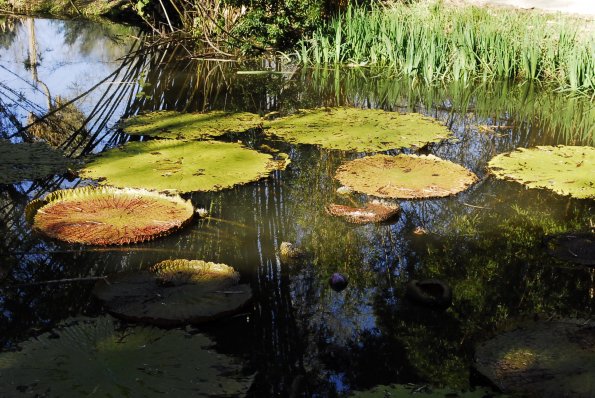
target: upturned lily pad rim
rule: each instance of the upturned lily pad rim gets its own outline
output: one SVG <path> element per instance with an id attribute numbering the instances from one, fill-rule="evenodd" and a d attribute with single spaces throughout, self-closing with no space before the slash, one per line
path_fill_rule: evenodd
<path id="1" fill-rule="evenodd" d="M 155 239 L 162 236 L 168 235 L 181 229 L 194 220 L 195 212 L 192 203 L 188 200 L 184 200 L 178 195 L 168 195 L 142 189 L 105 187 L 86 186 L 77 188 L 59 190 L 50 193 L 43 198 L 31 201 L 25 208 L 25 217 L 34 230 L 48 238 L 63 242 L 87 245 L 117 245 L 139 243 Z M 141 198 L 171 205 L 171 212 L 174 208 L 184 216 L 172 222 L 168 229 L 165 224 L 161 224 L 165 228 L 155 227 L 155 233 L 132 235 L 128 238 L 117 239 L 91 240 L 90 238 L 64 237 L 58 232 L 48 231 L 36 225 L 36 218 L 44 208 L 71 201 L 95 200 L 103 195 L 121 197 Z M 131 214 L 146 215 L 144 211 L 140 213 L 134 211 L 126 212 L 127 208 L 121 211 Z M 71 215 L 82 216 L 81 209 L 77 208 Z M 146 226 L 155 225 L 156 220 Z M 70 221 L 76 227 L 77 222 Z M 92 220 L 87 221 L 92 224 L 96 222 Z M 106 226 L 113 225 L 108 222 Z M 173 221 L 169 218 L 168 222 Z"/>

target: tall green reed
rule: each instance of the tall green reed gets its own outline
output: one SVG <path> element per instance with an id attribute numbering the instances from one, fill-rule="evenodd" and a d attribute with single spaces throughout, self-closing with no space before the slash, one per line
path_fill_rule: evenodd
<path id="1" fill-rule="evenodd" d="M 389 66 L 401 74 L 422 79 L 427 83 L 445 80 L 468 82 L 472 80 L 532 80 L 553 83 L 559 90 L 595 92 L 595 32 L 582 28 L 579 20 L 559 15 L 515 12 L 473 7 L 455 7 L 421 2 L 411 5 L 395 4 L 387 6 L 377 4 L 369 8 L 353 6 L 299 43 L 300 52 L 295 52 L 299 62 L 305 64 L 340 64 Z"/>

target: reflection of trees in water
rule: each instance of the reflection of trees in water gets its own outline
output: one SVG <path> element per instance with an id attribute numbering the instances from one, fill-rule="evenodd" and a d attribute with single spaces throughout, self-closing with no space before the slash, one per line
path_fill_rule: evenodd
<path id="1" fill-rule="evenodd" d="M 22 23 L 21 19 L 8 16 L 0 15 L 0 47 L 7 49 L 11 46 L 17 36 L 17 32 Z"/>
<path id="2" fill-rule="evenodd" d="M 61 25 L 59 29 L 63 35 L 64 39 L 64 44 L 73 47 L 76 45 L 77 52 L 83 55 L 88 55 L 95 51 L 99 50 L 103 58 L 112 59 L 116 59 L 126 55 L 127 53 L 125 48 L 122 44 L 124 38 L 137 34 L 138 29 L 125 25 L 107 22 L 98 23 L 90 22 L 86 20 L 73 19 L 59 22 Z"/>

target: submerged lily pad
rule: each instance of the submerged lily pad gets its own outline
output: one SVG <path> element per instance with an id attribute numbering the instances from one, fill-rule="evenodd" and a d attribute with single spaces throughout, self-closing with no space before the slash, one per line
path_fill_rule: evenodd
<path id="1" fill-rule="evenodd" d="M 46 397 L 50 398 L 75 397 L 161 397 L 165 396 L 186 397 L 244 396 L 251 385 L 252 377 L 242 375 L 242 364 L 231 357 L 216 353 L 212 348 L 214 344 L 208 337 L 200 334 L 189 335 L 180 330 L 163 330 L 152 327 L 136 327 L 120 329 L 109 316 L 96 319 L 80 318 L 67 320 L 52 331 L 23 343 L 21 351 L 0 353 L 0 397 Z"/>
<path id="2" fill-rule="evenodd" d="M 475 364 L 478 371 L 489 379 L 503 391 L 519 393 L 537 397 L 553 396 L 560 397 L 591 397 L 595 395 L 595 322 L 565 319 L 549 321 L 545 320 L 529 321 L 517 324 L 513 329 L 500 334 L 476 347 Z"/>
<path id="3" fill-rule="evenodd" d="M 488 162 L 489 170 L 499 179 L 509 180 L 518 182 L 530 188 L 545 188 L 559 194 L 581 199 L 595 198 L 595 148 L 586 146 L 539 146 L 532 148 L 520 148 L 512 152 L 498 155 Z"/>
<path id="4" fill-rule="evenodd" d="M 65 172 L 75 162 L 65 157 L 58 151 L 51 148 L 46 144 L 41 142 L 14 144 L 6 140 L 0 140 L 0 184 L 10 184 L 26 180 L 32 180 L 46 177 L 51 175 Z"/>
<path id="5" fill-rule="evenodd" d="M 205 141 L 153 140 L 145 142 L 129 142 L 123 146 L 106 151 L 90 162 L 82 171 L 81 175 L 86 178 L 99 179 L 100 183 L 120 187 L 129 187 L 151 189 L 162 191 L 177 191 L 181 193 L 196 191 L 215 191 L 250 182 L 266 177 L 274 170 L 282 169 L 290 162 L 286 156 L 276 160 L 271 156 L 244 147 L 237 143 Z"/>
<path id="6" fill-rule="evenodd" d="M 344 185 L 356 191 L 379 197 L 413 199 L 449 196 L 464 190 L 477 181 L 476 175 L 464 167 L 431 155 L 426 156 L 406 155 L 391 156 L 383 155 L 375 155 L 354 160 L 341 165 L 337 171 L 336 178 Z"/>
<path id="7" fill-rule="evenodd" d="M 198 260 L 184 260 L 180 259 L 163 261 L 146 270 L 140 271 L 119 273 L 97 283 L 93 291 L 96 297 L 102 300 L 112 314 L 125 319 L 160 325 L 176 325 L 207 322 L 235 313 L 245 307 L 252 297 L 250 286 L 245 284 L 238 284 L 239 275 L 233 268 L 226 265 Z"/>
<path id="8" fill-rule="evenodd" d="M 213 111 L 206 113 L 181 113 L 173 111 L 160 111 L 134 116 L 124 120 L 121 125 L 124 132 L 131 135 L 144 135 L 163 138 L 186 139 L 199 139 L 219 136 L 229 132 L 243 132 L 249 129 L 259 127 L 261 123 L 259 115 L 245 112 L 239 113 L 220 111 Z"/>
<path id="9" fill-rule="evenodd" d="M 35 230 L 49 237 L 72 243 L 96 245 L 113 245 L 141 242 L 172 233 L 185 225 L 192 219 L 194 211 L 192 204 L 176 196 L 169 196 L 143 190 L 126 189 L 85 187 L 76 189 L 55 191 L 42 200 L 33 200 L 26 208 L 27 217 Z"/>
<path id="10" fill-rule="evenodd" d="M 320 108 L 311 110 L 303 110 L 296 114 L 266 122 L 267 132 L 292 143 L 320 145 L 325 148 L 361 152 L 373 152 L 406 147 L 422 147 L 432 142 L 438 142 L 451 136 L 451 132 L 445 126 L 434 119 L 415 113 L 403 114 L 378 110 L 354 108 Z"/>
<path id="11" fill-rule="evenodd" d="M 395 204 L 385 203 L 376 200 L 366 204 L 363 208 L 358 208 L 342 205 L 334 204 L 330 204 L 326 209 L 329 214 L 345 218 L 348 221 L 357 224 L 362 224 L 374 222 L 381 222 L 389 220 L 396 216 L 399 213 L 400 207 Z"/>
<path id="12" fill-rule="evenodd" d="M 589 266 L 595 266 L 595 233 L 583 232 L 584 233 L 579 232 L 577 233 L 568 233 L 551 236 L 547 238 L 547 242 L 548 252 L 553 256 L 561 260 Z"/>

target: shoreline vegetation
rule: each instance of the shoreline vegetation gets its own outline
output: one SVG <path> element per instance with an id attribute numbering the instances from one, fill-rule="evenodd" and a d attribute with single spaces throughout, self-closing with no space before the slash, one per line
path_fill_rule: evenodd
<path id="1" fill-rule="evenodd" d="M 311 0 L 282 2 L 275 0 L 248 2 L 241 0 L 216 1 L 156 0 L 34 0 L 0 0 L 0 10 L 33 14 L 40 13 L 63 17 L 104 15 L 140 21 L 158 37 L 180 35 L 180 40 L 195 42 L 197 49 L 205 48 L 218 57 L 241 57 L 280 53 L 286 61 L 307 66 L 382 67 L 397 75 L 432 84 L 443 82 L 487 82 L 496 80 L 543 83 L 554 90 L 595 96 L 595 22 L 569 15 L 468 5 L 441 1 L 373 2 L 354 3 Z"/>

